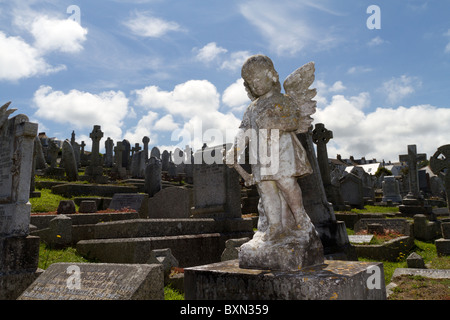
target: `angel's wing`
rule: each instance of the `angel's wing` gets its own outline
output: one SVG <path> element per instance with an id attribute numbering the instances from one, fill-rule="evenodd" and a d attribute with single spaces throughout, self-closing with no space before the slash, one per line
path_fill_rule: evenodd
<path id="1" fill-rule="evenodd" d="M 7 120 L 8 120 L 9 115 L 16 111 L 18 109 L 11 109 L 7 110 L 7 109 L 11 103 L 12 102 L 7 102 L 7 103 L 0 107 L 0 130 L 5 125 Z"/>
<path id="2" fill-rule="evenodd" d="M 283 85 L 286 94 L 293 98 L 299 107 L 300 109 L 300 114 L 301 118 L 299 122 L 299 128 L 296 133 L 306 132 L 310 127 L 313 120 L 310 116 L 316 112 L 316 101 L 312 99 L 316 96 L 316 89 L 309 89 L 315 78 L 314 71 L 315 73 L 315 67 L 314 62 L 310 62 L 296 70 L 289 75 L 284 82 Z"/>

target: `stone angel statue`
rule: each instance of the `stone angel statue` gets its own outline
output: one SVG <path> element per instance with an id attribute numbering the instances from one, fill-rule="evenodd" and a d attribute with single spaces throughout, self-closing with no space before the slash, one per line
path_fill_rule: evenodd
<path id="1" fill-rule="evenodd" d="M 270 58 L 263 55 L 256 55 L 249 58 L 242 67 L 242 77 L 249 97 L 252 101 L 245 112 L 235 144 L 226 154 L 226 164 L 236 169 L 244 179 L 247 186 L 255 184 L 260 195 L 258 231 L 251 241 L 242 246 L 240 252 L 240 267 L 250 267 L 280 269 L 296 269 L 308 265 L 323 263 L 323 248 L 317 233 L 303 206 L 302 193 L 297 178 L 313 173 L 305 150 L 297 138 L 296 133 L 307 132 L 313 120 L 310 116 L 315 112 L 316 103 L 313 99 L 316 94 L 316 89 L 308 89 L 314 80 L 314 63 L 310 62 L 289 75 L 283 84 L 286 94 L 282 93 L 278 75 Z M 245 146 L 249 146 L 249 155 L 252 173 L 247 173 L 236 160 L 242 155 Z"/>
<path id="2" fill-rule="evenodd" d="M 17 110 L 18 109 L 9 109 L 8 111 L 8 108 L 11 103 L 12 102 L 8 102 L 1 107 L 0 108 L 0 135 L 2 135 L 6 129 L 6 124 L 8 120 L 10 114 L 11 114 Z"/>

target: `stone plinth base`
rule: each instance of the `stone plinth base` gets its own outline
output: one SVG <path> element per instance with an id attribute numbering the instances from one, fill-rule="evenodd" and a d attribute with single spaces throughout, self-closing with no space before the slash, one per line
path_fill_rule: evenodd
<path id="1" fill-rule="evenodd" d="M 247 269 L 239 268 L 238 259 L 224 262 L 189 268 L 185 268 L 185 300 L 334 300 L 386 300 L 386 291 L 384 277 L 383 264 L 366 262 L 325 260 L 324 264 L 310 267 L 296 271 L 278 271 Z"/>

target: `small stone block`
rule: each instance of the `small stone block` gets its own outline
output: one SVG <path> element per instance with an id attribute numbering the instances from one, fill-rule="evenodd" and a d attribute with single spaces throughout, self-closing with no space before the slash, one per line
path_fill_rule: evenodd
<path id="1" fill-rule="evenodd" d="M 94 200 L 82 200 L 79 207 L 79 213 L 93 213 L 97 212 L 97 202 Z"/>
<path id="2" fill-rule="evenodd" d="M 71 214 L 76 213 L 76 211 L 75 204 L 73 200 L 61 200 L 57 209 L 57 214 Z"/>
<path id="3" fill-rule="evenodd" d="M 435 242 L 437 253 L 439 256 L 450 255 L 450 239 L 444 239 L 443 238 L 435 240 Z"/>
<path id="4" fill-rule="evenodd" d="M 386 299 L 386 293 L 383 264 L 376 262 L 342 261 L 334 260 L 325 260 L 324 264 L 305 268 L 298 271 L 279 271 L 248 269 L 239 268 L 238 259 L 223 262 L 189 268 L 185 268 L 185 300 L 192 300 L 382 300 Z"/>

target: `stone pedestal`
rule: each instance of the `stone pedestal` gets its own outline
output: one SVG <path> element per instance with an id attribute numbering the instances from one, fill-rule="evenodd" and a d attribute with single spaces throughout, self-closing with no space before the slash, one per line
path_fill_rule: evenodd
<path id="1" fill-rule="evenodd" d="M 280 271 L 245 269 L 239 268 L 237 259 L 224 262 L 184 269 L 185 273 L 185 300 L 192 300 L 382 300 L 386 299 L 386 292 L 384 278 L 383 263 L 325 260 L 324 264 L 295 271 Z"/>
<path id="2" fill-rule="evenodd" d="M 403 204 L 399 206 L 399 210 L 403 215 L 411 217 L 417 214 L 431 215 L 432 213 L 432 207 L 429 205 L 425 204 L 424 200 L 420 198 L 415 198 L 413 195 L 409 194 L 403 199 Z"/>

